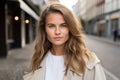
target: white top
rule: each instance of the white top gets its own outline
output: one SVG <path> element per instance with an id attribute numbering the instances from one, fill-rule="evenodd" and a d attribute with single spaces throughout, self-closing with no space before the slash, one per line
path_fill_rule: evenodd
<path id="1" fill-rule="evenodd" d="M 48 55 L 46 61 L 46 69 L 45 80 L 63 80 L 65 69 L 64 61 L 64 57 L 62 56 L 57 56 L 53 55 L 49 50 Z"/>

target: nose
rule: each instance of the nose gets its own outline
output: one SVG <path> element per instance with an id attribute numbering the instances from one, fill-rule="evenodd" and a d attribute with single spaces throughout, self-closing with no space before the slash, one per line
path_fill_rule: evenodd
<path id="1" fill-rule="evenodd" d="M 61 34 L 61 31 L 59 27 L 56 27 L 55 32 L 56 36 L 57 35 Z"/>

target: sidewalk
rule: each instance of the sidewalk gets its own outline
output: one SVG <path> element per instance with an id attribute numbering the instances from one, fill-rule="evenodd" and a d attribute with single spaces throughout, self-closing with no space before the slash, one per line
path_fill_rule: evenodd
<path id="1" fill-rule="evenodd" d="M 33 50 L 33 44 L 28 44 L 30 45 L 27 45 L 23 48 L 11 50 L 8 52 L 8 55 L 6 59 L 1 59 L 0 57 L 0 80 L 23 80 L 22 75 L 23 77 L 24 71 L 26 71 L 26 68 L 27 70 L 30 64 L 30 62 L 29 62 L 32 56 Z"/>
<path id="2" fill-rule="evenodd" d="M 98 40 L 104 42 L 115 45 L 120 46 L 120 40 L 116 41 L 115 43 L 112 38 L 101 37 L 92 35 L 89 35 L 85 34 L 85 36 Z"/>

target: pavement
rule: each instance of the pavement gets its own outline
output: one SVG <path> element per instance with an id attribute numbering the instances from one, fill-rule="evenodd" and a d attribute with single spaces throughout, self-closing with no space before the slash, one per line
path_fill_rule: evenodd
<path id="1" fill-rule="evenodd" d="M 120 46 L 120 39 L 116 41 L 113 41 L 113 38 L 100 37 L 98 36 L 88 35 L 86 34 L 87 37 L 93 38 L 97 40 L 105 42 L 111 44 L 115 45 Z"/>
<path id="2" fill-rule="evenodd" d="M 7 58 L 3 59 L 5 58 L 0 58 L 0 80 L 23 80 L 22 76 L 24 75 L 24 71 L 25 71 L 29 68 L 30 64 L 31 58 L 33 54 L 34 48 L 33 50 L 34 46 L 34 43 L 30 43 L 32 44 L 29 44 L 22 48 L 10 50 L 8 53 L 8 54 Z M 112 44 L 120 46 L 120 41 L 115 42 L 110 39 L 102 37 L 93 36 L 89 35 L 85 36 L 87 37 L 94 38 L 94 39 L 99 40 Z M 107 80 L 114 80 L 111 75 L 109 75 L 106 73 Z"/>
<path id="3" fill-rule="evenodd" d="M 10 50 L 8 53 L 8 55 L 6 59 L 2 58 L 0 58 L 0 80 L 23 80 L 23 77 L 21 76 L 23 76 L 25 71 L 29 68 L 30 64 L 30 60 L 32 56 L 33 50 L 33 45 L 34 47 L 33 43 L 31 44 L 29 44 L 22 48 Z"/>

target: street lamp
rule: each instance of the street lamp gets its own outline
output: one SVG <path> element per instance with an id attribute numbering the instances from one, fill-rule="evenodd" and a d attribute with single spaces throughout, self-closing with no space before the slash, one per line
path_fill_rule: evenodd
<path id="1" fill-rule="evenodd" d="M 29 24 L 30 22 L 27 18 L 25 21 L 26 24 Z"/>
<path id="2" fill-rule="evenodd" d="M 18 21 L 19 19 L 18 15 L 17 17 L 16 15 L 14 18 L 15 21 Z"/>

